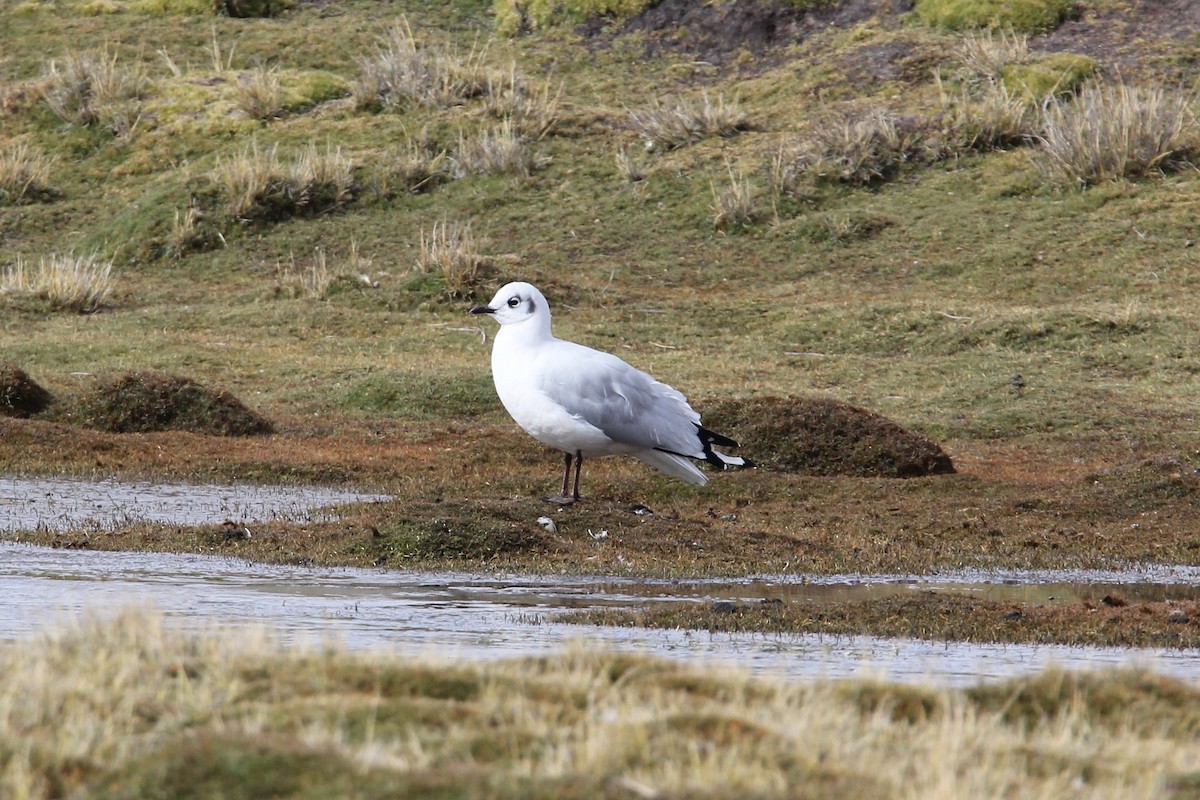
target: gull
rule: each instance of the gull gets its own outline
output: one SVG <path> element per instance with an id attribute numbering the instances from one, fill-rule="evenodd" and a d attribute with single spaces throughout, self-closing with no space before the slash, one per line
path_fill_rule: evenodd
<path id="1" fill-rule="evenodd" d="M 504 285 L 488 305 L 471 307 L 470 314 L 491 315 L 501 326 L 493 345 L 491 365 L 495 387 L 502 404 L 517 424 L 538 441 L 565 453 L 561 495 L 546 499 L 565 506 L 579 499 L 579 478 L 583 459 L 626 454 L 695 485 L 705 485 L 708 479 L 691 460 L 703 460 L 719 468 L 747 465 L 744 459 L 716 452 L 712 446 L 737 447 L 737 442 L 700 426 L 700 416 L 688 403 L 684 395 L 614 355 L 556 338 L 551 331 L 551 313 L 546 299 L 536 287 L 523 281 Z M 570 481 L 574 461 L 574 483 Z"/>

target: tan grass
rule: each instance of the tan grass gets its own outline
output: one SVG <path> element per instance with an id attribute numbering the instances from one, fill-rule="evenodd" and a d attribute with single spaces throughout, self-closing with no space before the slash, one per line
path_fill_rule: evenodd
<path id="1" fill-rule="evenodd" d="M 451 159 L 456 176 L 504 174 L 527 177 L 546 163 L 545 159 L 537 154 L 528 144 L 510 120 L 506 120 L 499 126 L 470 135 L 460 132 L 457 146 Z"/>
<path id="2" fill-rule="evenodd" d="M 972 74 L 987 81 L 996 82 L 1000 81 L 1005 68 L 1011 64 L 1027 63 L 1030 54 L 1028 36 L 1024 33 L 1017 33 L 1009 29 L 990 29 L 968 32 L 959 39 L 952 50 L 954 57 Z"/>
<path id="3" fill-rule="evenodd" d="M 118 136 L 128 136 L 134 129 L 142 115 L 140 99 L 148 81 L 140 66 L 126 67 L 119 65 L 117 55 L 106 50 L 95 52 L 74 52 L 66 54 L 62 59 L 50 62 L 44 67 L 42 97 L 56 115 L 70 125 L 83 126 L 102 125 Z"/>
<path id="4" fill-rule="evenodd" d="M 194 787 L 180 783 L 201 770 L 212 796 L 246 797 L 245 771 L 270 770 L 306 785 L 306 797 L 335 796 L 349 784 L 364 796 L 379 796 L 395 785 L 436 785 L 447 796 L 553 796 L 569 785 L 573 796 L 793 798 L 799 785 L 813 799 L 853 796 L 946 800 L 973 797 L 1071 797 L 1086 800 L 1164 797 L 1170 784 L 1200 768 L 1192 735 L 1135 709 L 1094 720 L 1087 687 L 1122 686 L 1120 674 L 1073 681 L 1048 675 L 989 691 L 955 691 L 893 686 L 869 681 L 794 683 L 752 678 L 738 670 L 683 665 L 578 646 L 548 656 L 483 663 L 281 646 L 266 632 L 184 634 L 166 626 L 160 615 L 130 611 L 0 648 L 0 796 L 36 799 L 103 794 L 114 786 L 141 786 L 146 796 L 171 796 Z M 1125 686 L 1153 686 L 1153 679 L 1131 674 Z M 1165 693 L 1174 684 L 1158 678 Z"/>
<path id="5" fill-rule="evenodd" d="M 4 271 L 0 287 L 7 291 L 36 295 L 46 300 L 52 309 L 91 313 L 101 307 L 109 297 L 113 288 L 112 263 L 100 260 L 97 256 L 65 256 L 56 254 L 39 260 L 37 268 L 32 268 L 20 257 Z"/>
<path id="6" fill-rule="evenodd" d="M 48 156 L 39 148 L 26 141 L 19 141 L 0 148 L 0 205 L 14 205 L 29 202 L 52 194 L 53 190 L 50 184 L 50 172 L 55 160 Z"/>
<path id="7" fill-rule="evenodd" d="M 230 158 L 218 161 L 211 177 L 224 197 L 226 211 L 239 220 L 295 214 L 309 207 L 324 209 L 346 202 L 352 198 L 353 182 L 352 163 L 339 148 L 329 145 L 322 152 L 314 142 L 306 145 L 290 164 L 285 164 L 280 158 L 277 145 L 259 146 L 256 142 Z"/>
<path id="8" fill-rule="evenodd" d="M 926 130 L 923 121 L 903 118 L 880 108 L 871 108 L 863 112 L 834 115 L 814 126 L 813 130 L 796 144 L 796 167 L 820 180 L 864 185 L 892 178 L 908 161 L 927 158 Z"/>
<path id="9" fill-rule="evenodd" d="M 475 44 L 466 53 L 451 45 L 435 44 L 422 46 L 417 40 L 407 19 L 402 17 L 378 43 L 372 55 L 358 58 L 359 76 L 351 85 L 351 95 L 357 108 L 391 110 L 411 104 L 445 107 L 455 105 L 484 93 L 489 75 L 485 62 L 487 47 Z"/>
<path id="10" fill-rule="evenodd" d="M 283 110 L 285 96 L 277 68 L 265 68 L 261 67 L 239 75 L 234 85 L 233 99 L 236 106 L 249 117 L 260 120 L 267 120 L 277 117 Z"/>
<path id="11" fill-rule="evenodd" d="M 1117 83 L 1088 83 L 1076 98 L 1050 98 L 1044 103 L 1042 128 L 1038 141 L 1043 172 L 1050 179 L 1062 185 L 1085 186 L 1110 180 L 1139 177 L 1194 159 L 1200 144 L 1200 132 L 1189 106 L 1189 98 L 1182 91 L 1158 86 L 1147 88 Z"/>
<path id="12" fill-rule="evenodd" d="M 735 172 L 731 164 L 726 163 L 729 182 L 719 185 L 714 181 L 709 182 L 713 197 L 712 207 L 714 228 L 723 231 L 746 226 L 754 221 L 757 216 L 756 196 L 753 185 L 745 175 Z"/>
<path id="13" fill-rule="evenodd" d="M 549 82 L 531 85 L 518 74 L 514 63 L 508 71 L 489 74 L 483 96 L 485 107 L 492 116 L 511 121 L 523 135 L 535 141 L 543 139 L 553 131 L 560 121 L 562 86 L 554 87 Z"/>
<path id="14" fill-rule="evenodd" d="M 630 126 L 647 141 L 664 149 L 672 149 L 684 146 L 709 136 L 731 136 L 748 127 L 748 116 L 741 108 L 737 100 L 727 100 L 721 95 L 714 100 L 705 90 L 699 98 L 678 98 L 667 100 L 657 98 L 646 107 L 629 111 Z"/>
<path id="15" fill-rule="evenodd" d="M 938 76 L 937 83 L 940 93 L 947 147 L 953 151 L 997 149 L 1033 141 L 1037 135 L 1041 116 L 1039 106 L 1024 92 L 1013 92 L 1002 82 L 985 82 L 977 86 L 962 85 L 955 91 L 947 87 Z"/>
<path id="16" fill-rule="evenodd" d="M 470 223 L 458 224 L 443 221 L 435 224 L 427 233 L 423 228 L 420 235 L 419 249 L 416 271 L 442 275 L 447 293 L 454 297 L 469 296 L 477 286 L 481 268 L 486 260 L 481 251 L 482 243 L 475 235 Z"/>
<path id="17" fill-rule="evenodd" d="M 615 158 L 618 174 L 625 183 L 632 184 L 641 184 L 647 179 L 648 165 L 644 153 L 630 154 L 626 149 L 622 148 L 617 151 Z"/>
<path id="18" fill-rule="evenodd" d="M 427 135 L 423 132 L 421 136 L 407 139 L 404 144 L 390 155 L 385 170 L 388 184 L 384 186 L 385 193 L 393 191 L 393 186 L 397 184 L 400 191 L 417 193 L 427 191 L 442 182 L 449 179 L 449 158 L 447 152 L 430 144 Z"/>

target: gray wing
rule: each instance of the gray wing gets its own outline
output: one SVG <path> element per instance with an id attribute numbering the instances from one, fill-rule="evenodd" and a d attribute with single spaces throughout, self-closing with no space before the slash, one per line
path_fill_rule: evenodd
<path id="1" fill-rule="evenodd" d="M 616 356 L 572 343 L 559 340 L 539 356 L 540 389 L 569 412 L 599 429 L 613 441 L 635 446 L 660 449 L 693 457 L 704 458 L 703 447 L 698 435 L 699 414 L 693 410 L 680 392 L 628 364 Z"/>

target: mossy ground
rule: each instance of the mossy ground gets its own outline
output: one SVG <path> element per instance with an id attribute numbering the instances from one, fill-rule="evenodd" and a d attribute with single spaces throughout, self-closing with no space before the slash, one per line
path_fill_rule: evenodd
<path id="1" fill-rule="evenodd" d="M 920 572 L 959 567 L 1069 567 L 1198 562 L 1196 388 L 1200 291 L 1194 170 L 1065 192 L 1046 184 L 1029 145 L 909 167 L 869 189 L 819 183 L 773 198 L 764 177 L 771 155 L 833 107 L 928 114 L 938 95 L 934 71 L 949 68 L 955 35 L 922 27 L 890 7 L 837 3 L 810 12 L 787 6 L 787 37 L 713 49 L 716 61 L 698 61 L 679 25 L 555 27 L 531 36 L 494 38 L 490 3 L 300 4 L 271 19 L 195 18 L 167 13 L 81 16 L 72 9 L 3 1 L 2 138 L 33 142 L 54 160 L 54 197 L 0 210 L 0 266 L 54 252 L 99 253 L 115 262 L 116 289 L 106 309 L 90 316 L 53 312 L 31 298 L 0 292 L 3 353 L 57 397 L 79 396 L 99 374 L 156 371 L 223 388 L 275 423 L 275 433 L 245 441 L 178 432 L 116 434 L 0 417 L 0 472 L 283 482 L 354 483 L 394 493 L 395 502 L 353 510 L 341 524 L 267 525 L 248 542 L 206 531 L 140 526 L 86 536 L 88 546 L 192 549 L 315 563 L 680 575 L 818 572 Z M 727 472 L 699 490 L 619 460 L 586 463 L 579 507 L 550 511 L 540 498 L 554 489 L 559 460 L 508 423 L 488 388 L 488 334 L 465 309 L 516 277 L 538 283 L 552 303 L 558 335 L 614 352 L 688 394 L 700 411 L 770 397 L 828 398 L 874 412 L 941 446 L 957 473 L 908 479 L 806 476 L 767 469 Z M 400 12 L 423 44 L 453 46 L 560 98 L 554 125 L 526 143 L 547 160 L 531 177 L 466 176 L 411 194 L 394 183 L 398 155 L 415 141 L 452 152 L 459 138 L 500 124 L 495 109 L 478 96 L 442 106 L 414 103 L 389 113 L 358 111 L 345 93 Z M 1165 22 L 1147 10 L 1088 3 L 1071 25 L 1031 39 L 1031 48 L 1087 54 L 1104 74 L 1194 88 L 1200 83 L 1185 34 L 1194 11 Z M 291 160 L 309 144 L 337 146 L 351 160 L 354 191 L 340 202 L 271 218 L 233 219 L 213 170 L 255 142 Z M 64 125 L 37 96 L 47 62 L 81 46 L 104 41 L 120 64 L 140 66 L 149 77 L 138 123 L 128 132 Z M 750 119 L 748 130 L 663 152 L 648 148 L 627 113 L 657 97 L 736 97 Z M 465 298 L 450 298 L 441 276 L 414 271 L 421 233 L 446 220 L 468 222 L 489 242 L 490 270 Z M 238 111 L 230 95 L 242 70 L 276 65 L 295 99 L 278 118 L 255 120 Z M 747 175 L 760 194 L 759 220 L 729 233 L 714 228 L 712 196 L 733 171 Z M 646 156 L 644 180 L 625 181 L 616 162 L 621 150 Z M 1116 17 L 1133 29 L 1171 33 L 1113 42 Z M 304 281 L 324 264 L 336 279 L 321 293 Z M 535 521 L 548 513 L 559 523 L 552 534 Z M 86 538 L 40 532 L 35 540 Z"/>

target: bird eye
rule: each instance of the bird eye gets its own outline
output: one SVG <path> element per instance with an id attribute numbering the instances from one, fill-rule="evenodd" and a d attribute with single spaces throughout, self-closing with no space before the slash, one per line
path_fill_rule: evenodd
<path id="1" fill-rule="evenodd" d="M 516 308 L 520 303 L 520 297 L 514 296 L 507 301 L 507 305 L 512 308 Z"/>

